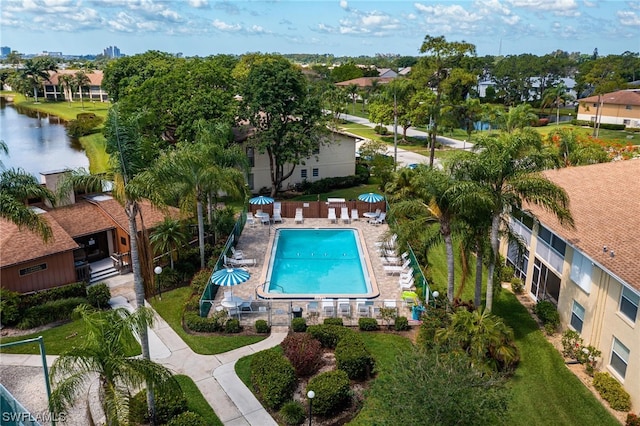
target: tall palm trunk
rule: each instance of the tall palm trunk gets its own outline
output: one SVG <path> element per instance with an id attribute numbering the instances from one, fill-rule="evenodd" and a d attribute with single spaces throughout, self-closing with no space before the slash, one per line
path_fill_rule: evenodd
<path id="1" fill-rule="evenodd" d="M 200 254 L 201 260 L 201 269 L 204 269 L 205 265 L 205 253 L 204 230 L 203 205 L 200 197 L 198 197 L 197 204 L 198 233 L 199 245 Z"/>
<path id="2" fill-rule="evenodd" d="M 137 202 L 133 201 L 125 201 L 125 209 L 129 222 L 130 257 L 130 261 L 134 277 L 134 289 L 136 297 L 137 308 L 145 306 L 145 289 L 142 277 L 138 253 L 137 234 L 138 236 L 136 219 L 139 209 Z M 148 329 L 144 326 L 140 331 L 140 342 L 142 351 L 142 355 L 144 359 L 150 360 L 150 355 L 148 333 Z M 155 403 L 153 393 L 149 386 L 147 386 L 147 401 L 152 425 L 155 424 Z"/>
<path id="3" fill-rule="evenodd" d="M 500 213 L 495 213 L 492 218 L 492 222 L 490 238 L 492 252 L 492 256 L 490 260 L 488 269 L 486 297 L 486 305 L 485 310 L 489 312 L 492 310 L 493 296 L 494 274 L 496 263 L 499 257 L 498 251 L 499 245 L 499 241 L 498 237 L 500 222 Z"/>
<path id="4" fill-rule="evenodd" d="M 454 269 L 455 265 L 454 262 L 454 258 L 453 243 L 449 223 L 441 224 L 442 228 L 442 233 L 445 244 L 447 260 L 447 294 L 449 302 L 453 302 L 454 296 L 455 287 L 454 276 Z"/>
<path id="5" fill-rule="evenodd" d="M 474 304 L 476 308 L 480 308 L 481 304 L 482 284 L 483 255 L 483 250 L 481 241 L 478 239 L 476 243 L 476 272 L 475 283 L 474 300 Z"/>

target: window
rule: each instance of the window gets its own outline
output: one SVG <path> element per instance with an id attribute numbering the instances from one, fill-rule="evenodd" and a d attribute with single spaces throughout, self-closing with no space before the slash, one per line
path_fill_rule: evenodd
<path id="1" fill-rule="evenodd" d="M 630 125 L 630 119 L 623 119 L 623 124 L 626 125 Z"/>
<path id="2" fill-rule="evenodd" d="M 583 307 L 574 300 L 573 303 L 571 318 L 570 323 L 574 330 L 581 334 L 584 319 L 585 311 L 584 307 Z"/>
<path id="3" fill-rule="evenodd" d="M 574 250 L 570 276 L 571 280 L 586 292 L 590 292 L 592 268 L 592 262 L 578 251 Z"/>
<path id="4" fill-rule="evenodd" d="M 250 190 L 253 190 L 254 188 L 254 175 L 253 173 L 249 173 L 247 179 L 248 186 Z"/>
<path id="5" fill-rule="evenodd" d="M 312 176 L 314 177 L 318 177 L 319 175 L 319 169 L 317 168 L 313 168 L 312 171 Z"/>
<path id="6" fill-rule="evenodd" d="M 614 338 L 610 362 L 610 365 L 617 374 L 623 379 L 624 379 L 626 372 L 630 352 L 628 348 L 621 343 L 618 339 Z"/>
<path id="7" fill-rule="evenodd" d="M 626 105 L 625 108 L 627 110 L 632 110 L 632 105 Z"/>
<path id="8" fill-rule="evenodd" d="M 247 147 L 246 150 L 246 154 L 249 162 L 249 166 L 251 167 L 255 167 L 255 151 L 253 147 Z"/>
<path id="9" fill-rule="evenodd" d="M 47 270 L 47 266 L 46 262 L 41 264 L 35 265 L 25 268 L 19 270 L 19 276 L 23 276 L 37 272 Z"/>
<path id="10" fill-rule="evenodd" d="M 301 169 L 301 177 L 302 179 L 306 179 L 307 177 L 307 169 Z"/>
<path id="11" fill-rule="evenodd" d="M 127 239 L 124 237 L 120 237 L 120 244 L 124 246 L 128 245 L 127 244 Z"/>
<path id="12" fill-rule="evenodd" d="M 640 296 L 628 288 L 623 286 L 620 303 L 619 310 L 623 314 L 633 322 L 635 322 L 637 317 L 638 307 L 640 303 Z"/>

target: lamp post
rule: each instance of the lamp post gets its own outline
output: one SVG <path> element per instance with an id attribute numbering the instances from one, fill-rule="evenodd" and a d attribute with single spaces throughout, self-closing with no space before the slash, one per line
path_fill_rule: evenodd
<path id="1" fill-rule="evenodd" d="M 159 300 L 161 300 L 161 286 L 159 281 L 159 277 L 163 270 L 161 266 L 157 266 L 154 268 L 154 272 L 156 275 L 157 284 L 158 294 Z"/>
<path id="2" fill-rule="evenodd" d="M 432 293 L 433 298 L 434 308 L 436 307 L 436 300 L 439 296 L 439 292 L 437 290 Z"/>
<path id="3" fill-rule="evenodd" d="M 309 402 L 309 420 L 308 425 L 311 426 L 312 422 L 312 401 L 315 396 L 315 392 L 313 390 L 309 390 L 307 394 L 307 395 Z"/>

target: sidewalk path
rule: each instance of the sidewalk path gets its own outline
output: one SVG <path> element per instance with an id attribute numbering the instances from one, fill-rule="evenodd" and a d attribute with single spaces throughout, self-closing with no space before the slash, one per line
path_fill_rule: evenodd
<path id="1" fill-rule="evenodd" d="M 269 337 L 255 344 L 239 348 L 225 353 L 214 355 L 202 355 L 194 353 L 174 330 L 157 313 L 154 325 L 149 331 L 150 356 L 153 360 L 167 367 L 177 374 L 187 375 L 191 378 L 224 425 L 235 426 L 255 425 L 260 426 L 278 426 L 275 421 L 235 373 L 235 363 L 242 357 L 276 346 L 282 342 L 288 333 L 287 327 L 273 327 Z M 131 311 L 135 308 L 135 298 L 133 292 L 133 274 L 129 274 L 106 281 L 114 295 L 110 302 L 113 308 L 123 307 Z M 0 365 L 42 367 L 41 355 L 3 354 L 0 358 Z M 48 355 L 46 364 L 50 367 L 57 357 Z"/>

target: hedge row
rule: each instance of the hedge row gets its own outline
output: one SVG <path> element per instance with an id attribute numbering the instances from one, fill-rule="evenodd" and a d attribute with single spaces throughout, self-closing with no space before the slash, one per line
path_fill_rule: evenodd
<path id="1" fill-rule="evenodd" d="M 600 123 L 599 126 L 601 129 L 614 130 L 625 130 L 626 125 L 622 124 Z M 572 119 L 571 122 L 572 125 L 594 127 L 594 121 Z"/>
<path id="2" fill-rule="evenodd" d="M 631 405 L 630 396 L 618 381 L 606 372 L 596 372 L 594 375 L 593 384 L 594 388 L 598 391 L 602 398 L 606 400 L 613 409 L 619 411 L 630 411 Z"/>
<path id="3" fill-rule="evenodd" d="M 286 402 L 292 399 L 294 390 L 296 385 L 296 378 L 295 371 L 289 360 L 281 353 L 280 348 L 273 348 L 268 350 L 262 351 L 254 355 L 251 361 L 251 381 L 261 397 L 262 402 L 268 407 L 272 409 L 277 409 Z"/>
<path id="4" fill-rule="evenodd" d="M 312 325 L 307 328 L 307 333 L 320 342 L 323 348 L 335 349 L 341 337 L 346 333 L 353 332 L 353 331 L 342 326 L 334 325 L 321 324 L 319 325 Z"/>
<path id="5" fill-rule="evenodd" d="M 341 370 L 335 370 L 322 373 L 310 380 L 306 388 L 306 392 L 313 390 L 315 394 L 312 407 L 312 413 L 321 416 L 329 415 L 339 411 L 349 404 L 351 398 L 350 381 L 347 373 Z"/>
<path id="6" fill-rule="evenodd" d="M 40 291 L 36 293 L 28 294 L 21 296 L 20 304 L 20 308 L 24 310 L 34 306 L 41 305 L 48 302 L 56 300 L 78 297 L 86 297 L 87 293 L 86 283 L 80 282 Z"/>
<path id="7" fill-rule="evenodd" d="M 78 297 L 50 301 L 38 306 L 34 306 L 27 309 L 22 317 L 21 321 L 17 324 L 17 328 L 22 329 L 28 329 L 58 321 L 69 320 L 75 308 L 80 305 L 89 303 L 86 298 Z"/>

